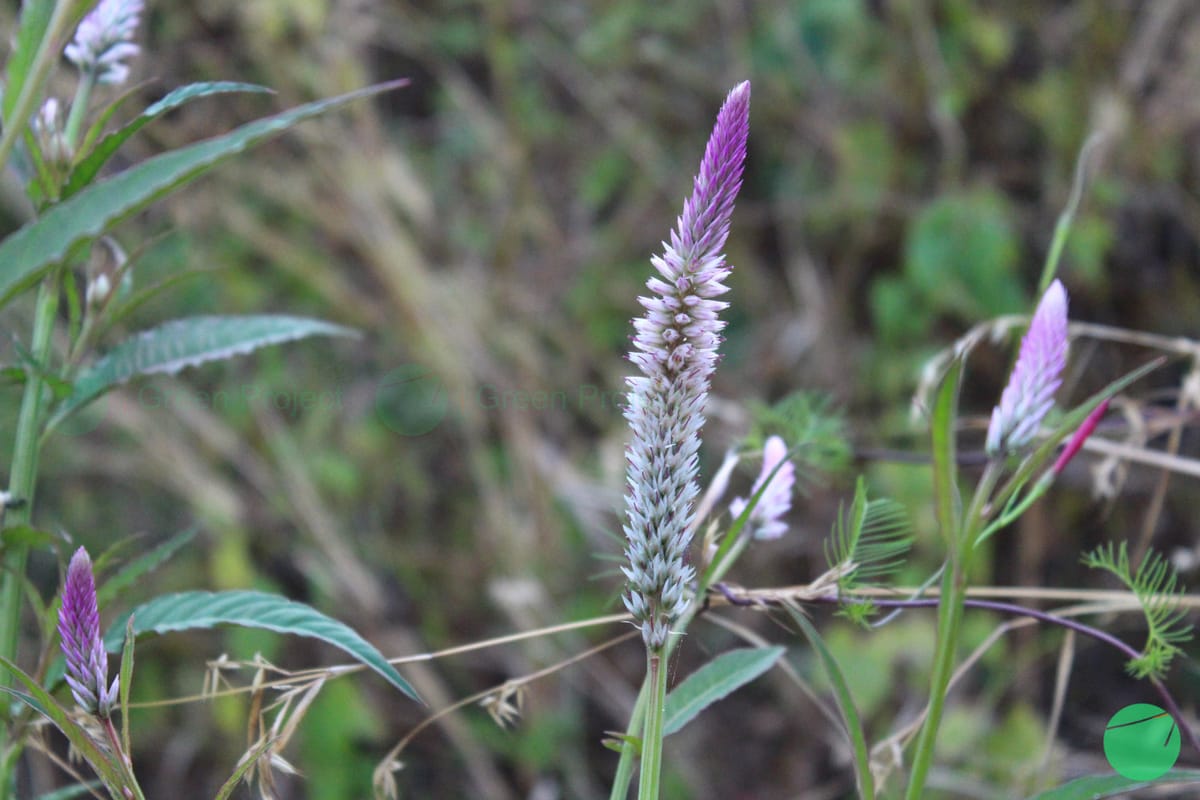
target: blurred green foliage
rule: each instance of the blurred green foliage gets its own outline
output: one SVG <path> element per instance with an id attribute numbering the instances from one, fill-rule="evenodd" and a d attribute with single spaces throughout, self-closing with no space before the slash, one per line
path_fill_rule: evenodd
<path id="1" fill-rule="evenodd" d="M 1063 259 L 1074 319 L 1194 336 L 1200 225 L 1193 185 L 1200 104 L 1186 79 L 1200 67 L 1189 37 L 1200 34 L 1200 12 L 1185 4 L 1017 4 L 960 0 L 769 0 L 752 3 L 333 3 L 218 0 L 151 7 L 140 95 L 194 80 L 241 79 L 275 87 L 280 96 L 215 102 L 168 117 L 123 162 L 222 131 L 265 110 L 405 75 L 411 88 L 307 127 L 124 227 L 126 249 L 150 242 L 135 271 L 139 288 L 187 270 L 204 270 L 148 303 L 104 342 L 181 313 L 296 311 L 361 328 L 361 342 L 311 343 L 150 383 L 179 390 L 169 407 L 147 405 L 135 386 L 106 400 L 98 425 L 47 443 L 39 525 L 96 546 L 138 531 L 160 540 L 198 521 L 201 540 L 121 606 L 162 590 L 273 587 L 352 624 L 390 656 L 421 653 L 619 608 L 617 571 L 625 428 L 618 399 L 630 366 L 621 359 L 654 254 L 679 211 L 720 99 L 741 78 L 754 81 L 748 172 L 729 241 L 731 322 L 705 433 L 705 465 L 755 431 L 811 435 L 818 466 L 836 475 L 797 502 L 789 537 L 751 549 L 735 580 L 757 586 L 804 584 L 822 569 L 822 543 L 859 467 L 868 471 L 872 494 L 901 500 L 915 523 L 918 558 L 900 578 L 911 585 L 929 574 L 935 542 L 922 431 L 910 421 L 909 399 L 924 359 L 985 318 L 1027 309 L 1085 136 L 1099 129 L 1108 134 Z M 499 731 L 481 708 L 469 707 L 415 738 L 397 779 L 416 796 L 522 798 L 549 781 L 567 797 L 602 797 L 616 757 L 598 745 L 603 731 L 621 728 L 643 662 L 635 642 L 543 680 L 514 731 Z M 672 739 L 671 797 L 850 795 L 850 775 L 828 764 L 838 736 L 790 686 L 773 683 L 774 703 L 730 700 L 717 719 Z M 1043 744 L 1055 653 L 1012 635 L 998 644 L 980 682 L 957 692 L 947 726 L 966 725 L 942 763 L 949 775 L 1007 793 Z M 324 688 L 290 754 L 306 778 L 279 777 L 286 797 L 332 800 L 364 794 L 370 765 L 424 717 L 373 678 L 340 679 Z M 198 796 L 211 792 L 243 750 L 244 704 L 224 702 L 138 712 L 134 737 L 150 796 L 169 796 L 183 773 Z M 1145 503 L 1113 504 L 1101 522 L 1082 500 L 1049 506 L 980 561 L 981 582 L 1083 586 L 1076 553 L 1108 533 L 1137 531 Z M 830 631 L 875 740 L 920 702 L 932 617 L 912 613 L 876 632 Z M 619 626 L 508 644 L 406 671 L 434 708 L 577 653 L 622 630 Z M 331 663 L 324 650 L 240 636 L 155 642 L 138 653 L 138 699 L 195 693 L 210 657 L 252 658 L 258 649 L 289 669 Z M 381 378 L 410 364 L 429 372 L 448 398 L 445 419 L 425 435 L 403 436 L 377 414 Z M 976 448 L 1011 355 L 1003 344 L 977 350 L 965 389 L 964 452 Z M 341 404 L 294 414 L 261 402 L 218 408 L 199 392 L 248 386 L 267 392 L 336 390 Z M 1111 377 L 1141 354 L 1106 345 L 1078 348 L 1071 398 Z M 1160 548 L 1195 541 L 1192 489 L 1172 483 Z M 508 393 L 561 392 L 567 402 L 550 408 L 481 403 L 481 386 Z M 1094 698 L 1069 687 L 1067 715 L 1104 717 Z M 0 393 L 0 442 L 10 442 L 17 393 Z M 1111 674 L 1090 673 L 1115 696 L 1131 690 L 1116 660 Z M 706 653 L 723 635 L 696 625 L 688 647 Z M 1098 744 L 1079 733 L 1059 746 L 1095 758 Z M 766 635 L 796 643 L 759 617 L 736 617 Z M 999 666 L 1028 662 L 1028 679 L 1014 685 Z M 55 567 L 36 562 L 38 587 L 53 591 Z M 998 621 L 981 614 L 968 638 L 980 642 Z M 27 330 L 27 308 L 14 309 L 7 329 Z M 754 480 L 749 470 L 734 477 L 733 495 Z M 761 413 L 786 397 L 781 418 Z"/>

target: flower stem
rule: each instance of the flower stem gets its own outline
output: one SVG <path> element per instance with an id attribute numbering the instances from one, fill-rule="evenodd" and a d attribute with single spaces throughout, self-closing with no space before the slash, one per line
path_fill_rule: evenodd
<path id="1" fill-rule="evenodd" d="M 649 688 L 642 741 L 642 749 L 638 796 L 639 800 L 658 800 L 660 788 L 664 715 L 667 680 L 666 648 L 656 651 L 648 651 L 647 684 Z"/>
<path id="2" fill-rule="evenodd" d="M 60 56 L 62 43 L 68 34 L 70 26 L 76 18 L 73 12 L 78 4 L 69 0 L 57 0 L 46 30 L 25 80 L 22 85 L 11 114 L 11 118 L 7 118 L 0 139 L 0 169 L 5 166 L 18 139 L 24 134 L 28 122 L 42 93 L 48 75 Z M 0 794 L 5 790 L 0 785 Z"/>
<path id="3" fill-rule="evenodd" d="M 45 382 L 42 376 L 50 352 L 51 336 L 57 312 L 58 296 L 58 280 L 52 275 L 41 284 L 37 298 L 32 343 L 33 367 L 27 371 L 23 398 L 18 418 L 8 494 L 11 500 L 18 501 L 5 521 L 8 525 L 30 524 L 39 455 L 39 431 L 45 397 Z M 28 549 L 25 544 L 15 542 L 5 553 L 3 574 L 0 578 L 0 655 L 15 662 L 18 647 L 23 586 Z M 0 800 L 6 800 L 10 788 L 11 770 L 20 749 L 19 743 L 8 743 L 9 753 L 0 765 Z M 0 750 L 4 750 L 6 731 L 0 725 Z"/>
<path id="4" fill-rule="evenodd" d="M 79 134 L 85 117 L 91 94 L 96 82 L 96 73 L 91 70 L 85 70 L 82 74 L 72 103 L 67 121 L 64 127 L 64 137 L 69 153 L 74 154 L 79 140 Z"/>
<path id="5" fill-rule="evenodd" d="M 953 555 L 950 567 L 945 571 L 938 611 L 937 639 L 931 684 L 929 710 L 919 736 L 913 762 L 909 785 L 905 796 L 907 800 L 920 800 L 928 771 L 931 765 L 949 683 L 954 670 L 958 636 L 964 612 L 964 603 L 966 591 L 966 575 L 959 557 Z"/>
<path id="6" fill-rule="evenodd" d="M 634 747 L 627 739 L 621 747 L 621 754 L 613 781 L 609 800 L 625 800 L 628 796 L 628 790 L 632 780 L 634 759 Z M 630 717 L 629 725 L 626 730 L 626 737 L 640 737 L 643 731 L 643 724 L 649 686 L 649 681 L 643 681 Z"/>

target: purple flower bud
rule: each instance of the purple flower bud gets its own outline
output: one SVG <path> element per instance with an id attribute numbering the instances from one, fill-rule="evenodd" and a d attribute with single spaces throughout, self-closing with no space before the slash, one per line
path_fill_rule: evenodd
<path id="1" fill-rule="evenodd" d="M 63 654 L 66 660 L 65 678 L 77 703 L 87 712 L 102 718 L 109 716 L 117 701 L 119 677 L 107 690 L 107 657 L 100 634 L 96 592 L 90 559 L 84 547 L 80 547 L 71 559 L 64 584 L 58 626 Z"/>
<path id="2" fill-rule="evenodd" d="M 748 133 L 750 86 L 746 81 L 731 91 L 720 111 L 692 190 L 662 255 L 651 260 L 659 275 L 648 280 L 646 287 L 658 297 L 638 298 L 647 314 L 634 321 L 635 334 L 630 359 L 644 375 L 630 378 L 625 414 L 633 433 L 627 452 L 626 536 L 628 561 L 626 606 L 640 624 L 647 647 L 655 651 L 665 646 L 672 623 L 686 610 L 689 599 L 685 588 L 694 578 L 694 569 L 684 562 L 692 534 L 693 504 L 699 492 L 697 483 L 699 434 L 704 422 L 703 412 L 723 326 L 717 315 L 727 304 L 713 299 L 728 290 L 721 282 L 729 275 L 722 251 L 728 232 L 735 198 L 740 187 Z"/>
<path id="3" fill-rule="evenodd" d="M 84 73 L 92 74 L 99 83 L 118 85 L 125 82 L 128 77 L 129 67 L 124 61 L 137 55 L 139 47 L 131 42 L 136 30 L 144 4 L 142 0 L 101 0 L 97 6 L 84 17 L 76 31 L 73 42 L 65 48 L 64 55 Z"/>
<path id="4" fill-rule="evenodd" d="M 1032 441 L 1043 419 L 1054 404 L 1053 396 L 1061 383 L 1060 375 L 1065 366 L 1068 346 L 1067 311 L 1067 295 L 1060 282 L 1055 279 L 1040 301 L 1021 345 L 1017 361 L 999 404 L 993 411 L 987 437 L 986 448 L 989 455 L 994 456 L 1014 451 Z"/>
<path id="5" fill-rule="evenodd" d="M 1106 398 L 1086 417 L 1084 421 L 1072 436 L 1064 449 L 1057 459 L 1052 469 L 1053 475 L 1057 476 L 1062 472 L 1082 447 L 1085 442 L 1094 431 L 1100 421 L 1108 410 L 1110 400 Z"/>
<path id="6" fill-rule="evenodd" d="M 764 447 L 761 472 L 751 490 L 751 497 L 759 491 L 766 481 L 770 480 L 751 513 L 747 523 L 755 538 L 765 540 L 778 539 L 787 531 L 787 524 L 782 519 L 791 509 L 792 492 L 795 484 L 795 468 L 793 463 L 787 459 L 787 446 L 779 436 L 768 437 Z M 747 498 L 737 497 L 730 503 L 729 510 L 734 518 L 740 517 L 749 502 Z"/>

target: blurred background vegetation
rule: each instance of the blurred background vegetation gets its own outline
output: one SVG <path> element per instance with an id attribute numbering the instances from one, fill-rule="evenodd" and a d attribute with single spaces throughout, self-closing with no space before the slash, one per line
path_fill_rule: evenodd
<path id="1" fill-rule="evenodd" d="M 929 508 L 924 435 L 908 413 L 922 363 L 981 320 L 1030 308 L 1056 218 L 1068 199 L 1079 150 L 1090 133 L 1105 133 L 1062 265 L 1075 319 L 1187 338 L 1200 318 L 1200 201 L 1194 189 L 1200 140 L 1200 7 L 1175 0 L 1013 3 L 958 0 L 770 0 L 739 3 L 212 0 L 150 5 L 138 75 L 146 102 L 187 81 L 233 79 L 265 83 L 279 94 L 199 103 L 155 126 L 124 156 L 132 161 L 288 105 L 403 76 L 410 87 L 304 127 L 124 226 L 118 238 L 138 255 L 137 285 L 179 280 L 124 324 L 127 332 L 185 313 L 296 312 L 361 329 L 358 342 L 314 340 L 123 389 L 47 445 L 37 521 L 97 550 L 134 534 L 141 549 L 195 525 L 201 532 L 180 557 L 121 602 L 127 607 L 160 591 L 254 587 L 286 592 L 352 624 L 389 656 L 411 655 L 619 610 L 619 523 L 626 430 L 616 399 L 631 368 L 622 358 L 650 261 L 680 210 L 721 98 L 740 79 L 754 82 L 748 171 L 729 240 L 731 320 L 705 431 L 705 475 L 752 429 L 753 408 L 806 389 L 843 417 L 848 440 L 811 473 L 786 539 L 753 547 L 732 579 L 753 586 L 803 584 L 822 570 L 822 542 L 857 470 L 910 508 L 919 538 L 909 583 L 929 573 L 941 552 Z M 954 695 L 931 797 L 1002 797 L 1071 775 L 1104 769 L 1100 733 L 1110 713 L 1149 694 L 1124 674 L 1119 655 L 1081 644 L 1053 749 L 1047 731 L 1061 633 L 1028 629 L 1002 638 Z M 477 706 L 449 717 L 411 742 L 397 778 L 409 798 L 603 798 L 617 757 L 599 745 L 604 732 L 623 728 L 644 663 L 636 640 L 540 681 L 525 695 L 520 722 L 503 731 Z M 711 710 L 667 744 L 669 798 L 840 798 L 853 792 L 843 737 L 790 682 L 771 675 Z M 1084 463 L 1019 525 L 996 540 L 979 581 L 1006 586 L 1112 586 L 1078 566 L 1078 552 L 1108 538 L 1151 543 L 1185 565 L 1196 562 L 1195 483 L 1136 464 L 1117 474 L 1119 494 L 1097 501 Z M 279 776 L 280 797 L 332 800 L 369 796 L 373 765 L 427 713 L 372 676 L 327 684 L 288 754 L 304 778 Z M 136 711 L 134 759 L 150 797 L 211 795 L 245 747 L 248 700 L 238 697 Z M 924 699 L 934 617 L 911 614 L 868 634 L 816 612 L 849 675 L 875 741 L 911 719 Z M 138 648 L 137 701 L 196 695 L 210 659 L 262 657 L 290 669 L 338 662 L 337 653 L 268 634 L 235 633 L 157 638 Z M 433 708 L 561 660 L 623 632 L 608 625 L 403 668 Z M 1186 364 L 1142 383 L 1117 435 L 1156 446 L 1192 400 L 1179 391 Z M 976 352 L 964 396 L 964 449 L 975 449 L 1006 374 L 1010 349 L 989 344 Z M 1147 356 L 1144 348 L 1079 341 L 1061 399 L 1074 402 Z M 794 667 L 817 680 L 807 648 L 773 620 L 745 613 L 725 616 L 789 646 Z M 678 673 L 738 640 L 718 626 L 694 625 Z M 1198 673 L 1188 660 L 1170 682 L 1191 710 Z M 1139 621 L 1124 615 L 1103 624 L 1139 643 Z M 981 642 L 1001 621 L 971 615 L 971 638 Z M 7 445 L 18 397 L 9 391 L 0 410 Z M 57 583 L 56 563 L 36 562 L 47 595 Z M 28 331 L 29 308 L 11 311 L 5 330 Z M 1195 437 L 1182 433 L 1167 442 L 1186 454 Z M 735 477 L 735 492 L 752 481 L 754 464 Z"/>

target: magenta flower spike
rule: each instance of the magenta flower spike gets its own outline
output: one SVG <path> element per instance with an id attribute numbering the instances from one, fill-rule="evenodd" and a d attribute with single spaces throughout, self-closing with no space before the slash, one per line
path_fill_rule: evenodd
<path id="1" fill-rule="evenodd" d="M 85 549 L 80 546 L 71 559 L 64 584 L 58 627 L 62 649 L 66 662 L 65 678 L 77 703 L 87 712 L 106 719 L 117 702 L 119 677 L 106 690 L 107 676 L 107 655 L 101 638 L 96 593 L 91 561 Z"/>
<path id="2" fill-rule="evenodd" d="M 999 404 L 993 411 L 987 435 L 986 451 L 992 457 L 1016 450 L 1032 441 L 1044 417 L 1054 405 L 1054 395 L 1061 383 L 1061 373 L 1065 366 L 1068 346 L 1067 295 L 1061 283 L 1055 279 L 1041 299 L 1021 345 L 1017 361 Z"/>
<path id="3" fill-rule="evenodd" d="M 792 495 L 795 482 L 795 466 L 787 457 L 787 446 L 779 436 L 770 436 L 764 444 L 762 469 L 751 490 L 751 497 L 758 493 L 766 481 L 770 480 L 747 520 L 747 528 L 753 532 L 754 538 L 764 540 L 778 539 L 788 530 L 783 518 L 791 509 Z M 730 514 L 736 519 L 741 516 L 749 502 L 747 498 L 737 497 L 729 505 Z"/>
<path id="4" fill-rule="evenodd" d="M 628 580 L 624 603 L 640 626 L 647 648 L 658 651 L 666 644 L 672 623 L 688 608 L 687 586 L 694 578 L 694 569 L 685 562 L 692 535 L 693 504 L 700 492 L 697 484 L 699 437 L 711 374 L 714 370 L 723 322 L 717 316 L 729 304 L 715 299 L 728 290 L 721 282 L 730 274 L 722 250 L 728 234 L 735 198 L 740 188 L 748 134 L 750 83 L 745 81 L 732 90 L 720 110 L 693 187 L 661 256 L 651 259 L 659 275 L 646 283 L 653 296 L 638 298 L 647 313 L 634 321 L 635 333 L 630 360 L 643 374 L 629 379 L 625 413 L 633 434 L 627 450 L 626 533 L 628 566 L 622 568 Z"/>
<path id="5" fill-rule="evenodd" d="M 65 48 L 64 55 L 84 73 L 93 74 L 98 83 L 118 85 L 127 81 L 129 68 L 125 61 L 137 55 L 140 47 L 132 43 L 144 5 L 143 0 L 101 0 L 97 6 L 84 17 L 77 29 L 73 41 Z"/>

